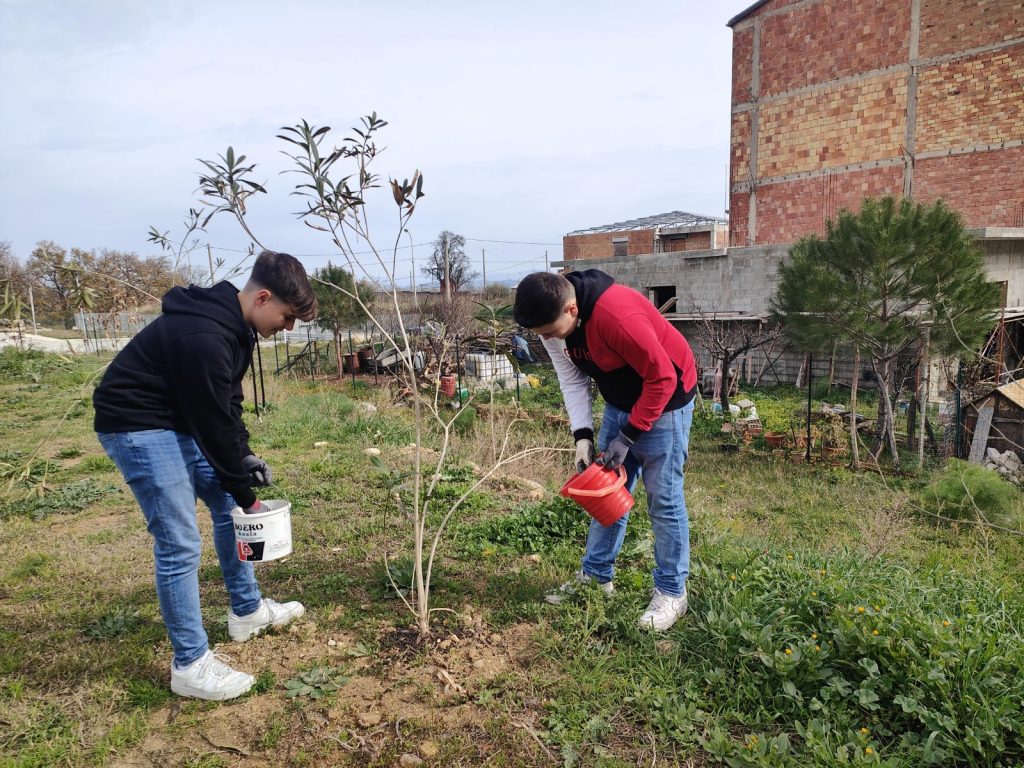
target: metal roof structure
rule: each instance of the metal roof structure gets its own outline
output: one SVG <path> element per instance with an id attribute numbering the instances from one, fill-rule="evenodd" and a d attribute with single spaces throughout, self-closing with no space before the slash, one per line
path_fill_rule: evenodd
<path id="1" fill-rule="evenodd" d="M 667 213 L 573 231 L 568 236 L 620 231 L 652 229 L 660 227 L 710 227 L 717 224 L 727 225 L 729 220 L 714 217 L 680 211 L 673 211 Z"/>

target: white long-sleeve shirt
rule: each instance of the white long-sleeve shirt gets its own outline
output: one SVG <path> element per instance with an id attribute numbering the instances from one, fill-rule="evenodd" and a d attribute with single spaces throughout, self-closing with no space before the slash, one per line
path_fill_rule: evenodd
<path id="1" fill-rule="evenodd" d="M 574 434 L 581 429 L 593 430 L 594 425 L 593 412 L 593 398 L 591 392 L 590 377 L 581 371 L 566 355 L 566 344 L 564 339 L 542 339 L 543 344 L 552 361 L 570 420 L 570 427 Z"/>

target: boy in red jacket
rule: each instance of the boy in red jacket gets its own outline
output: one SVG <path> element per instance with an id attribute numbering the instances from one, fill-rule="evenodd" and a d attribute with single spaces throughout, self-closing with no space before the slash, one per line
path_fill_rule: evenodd
<path id="1" fill-rule="evenodd" d="M 590 379 L 594 380 L 606 403 L 598 444 L 606 471 L 625 466 L 631 492 L 639 475 L 644 479 L 655 542 L 654 592 L 650 603 L 639 619 L 642 627 L 662 631 L 672 626 L 687 610 L 686 582 L 689 570 L 689 533 L 683 486 L 697 373 L 692 351 L 680 332 L 668 323 L 646 297 L 595 269 L 559 275 L 534 272 L 520 283 L 515 296 L 514 317 L 519 324 L 539 334 L 554 364 L 576 442 L 576 470 L 581 471 L 594 461 L 594 435 Z M 545 600 L 557 605 L 582 582 L 595 581 L 606 594 L 613 592 L 614 562 L 624 539 L 628 514 L 607 528 L 592 520 L 580 571 Z"/>

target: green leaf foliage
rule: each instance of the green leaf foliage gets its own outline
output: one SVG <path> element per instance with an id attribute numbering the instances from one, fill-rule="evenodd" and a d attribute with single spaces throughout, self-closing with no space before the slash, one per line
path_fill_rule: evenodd
<path id="1" fill-rule="evenodd" d="M 924 506 L 940 516 L 956 520 L 969 520 L 991 522 L 1005 522 L 1011 516 L 1018 490 L 994 471 L 959 459 L 952 459 L 923 493 Z"/>
<path id="2" fill-rule="evenodd" d="M 878 199 L 865 199 L 858 214 L 842 209 L 834 221 L 829 221 L 824 239 L 813 234 L 797 242 L 790 251 L 788 262 L 780 265 L 778 290 L 771 303 L 774 316 L 786 323 L 788 333 L 804 350 L 826 349 L 836 340 L 858 344 L 864 354 L 876 360 L 897 354 L 922 338 L 923 328 L 929 327 L 932 350 L 941 353 L 973 350 L 990 330 L 998 304 L 998 287 L 986 281 L 982 253 L 969 236 L 959 215 L 940 200 L 930 206 L 888 196 Z"/>
<path id="3" fill-rule="evenodd" d="M 377 293 L 370 283 L 364 281 L 356 282 L 350 272 L 342 267 L 329 263 L 324 267 L 315 271 L 312 284 L 318 303 L 317 325 L 326 330 L 336 334 L 344 328 L 361 324 L 367 319 L 367 313 L 355 298 L 357 296 L 364 306 L 372 308 Z"/>

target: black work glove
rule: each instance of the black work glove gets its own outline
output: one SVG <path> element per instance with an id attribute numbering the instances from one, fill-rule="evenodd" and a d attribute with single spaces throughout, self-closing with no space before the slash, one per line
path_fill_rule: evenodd
<path id="1" fill-rule="evenodd" d="M 614 470 L 621 466 L 634 442 L 635 441 L 626 436 L 620 431 L 616 437 L 611 441 L 603 453 L 597 460 L 598 463 L 603 465 L 607 470 Z"/>
<path id="2" fill-rule="evenodd" d="M 257 514 L 266 512 L 270 511 L 264 503 L 257 499 L 254 504 L 250 507 L 244 509 L 243 512 L 246 514 Z"/>
<path id="3" fill-rule="evenodd" d="M 266 462 L 253 454 L 251 454 L 243 458 L 243 469 L 250 475 L 253 485 L 261 487 L 268 486 L 272 483 L 272 474 L 270 469 Z"/>
<path id="4" fill-rule="evenodd" d="M 576 446 L 575 467 L 577 472 L 581 473 L 594 462 L 594 444 L 592 439 L 582 438 L 576 441 Z"/>

